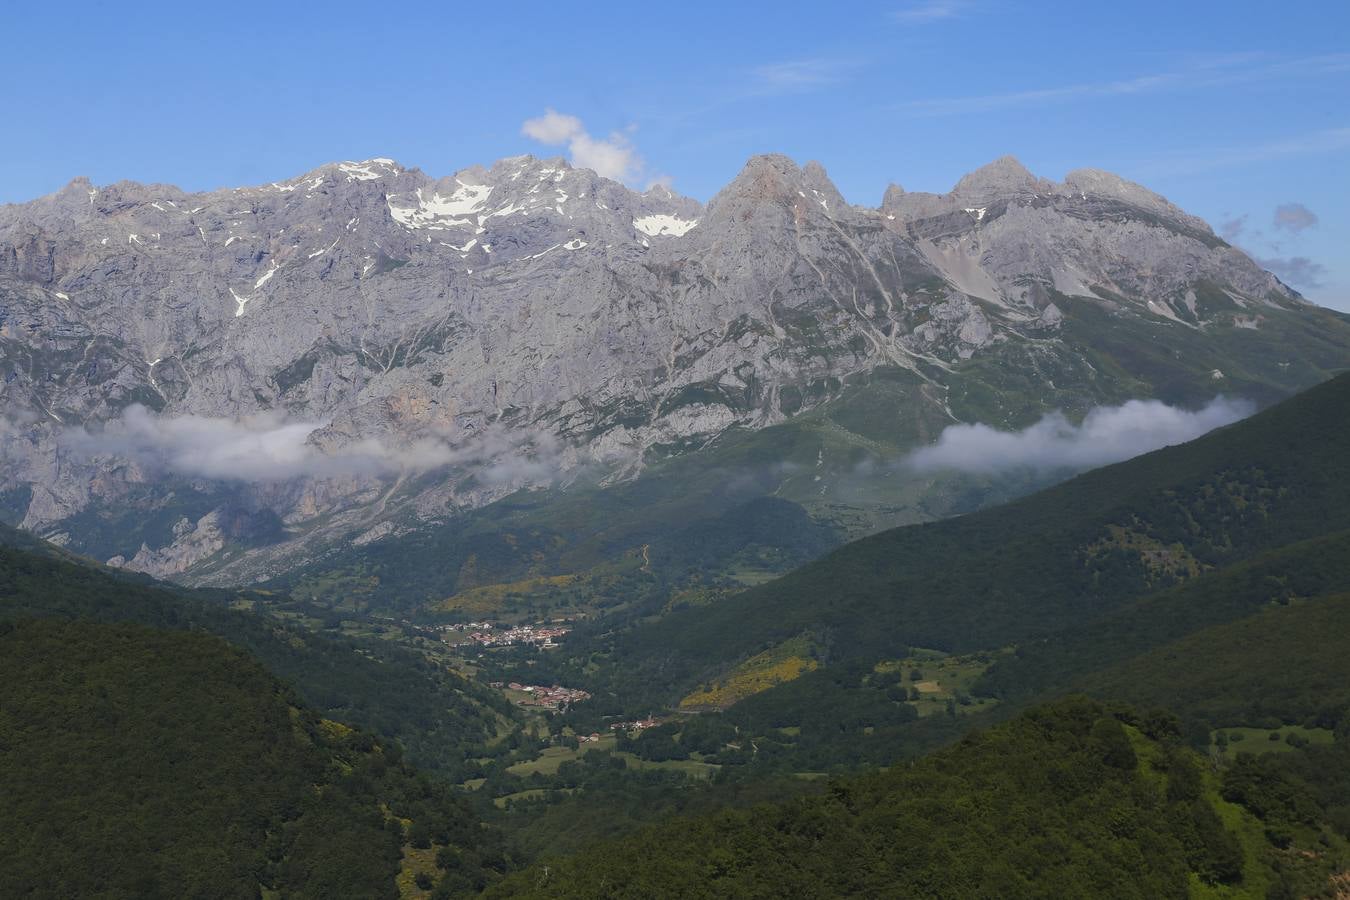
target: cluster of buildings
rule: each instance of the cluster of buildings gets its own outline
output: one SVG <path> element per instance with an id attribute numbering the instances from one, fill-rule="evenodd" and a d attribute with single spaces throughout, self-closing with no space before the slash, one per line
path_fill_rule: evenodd
<path id="1" fill-rule="evenodd" d="M 584 690 L 568 688 L 557 685 L 549 686 L 523 685 L 514 681 L 505 686 L 513 691 L 521 692 L 529 696 L 516 702 L 523 706 L 541 707 L 556 710 L 562 710 L 574 703 L 590 699 L 591 695 Z"/>
<path id="2" fill-rule="evenodd" d="M 554 623 L 498 627 L 489 622 L 472 622 L 460 624 L 440 626 L 442 631 L 464 632 L 470 642 L 483 647 L 505 646 L 525 644 L 531 645 L 544 649 L 551 649 L 557 646 L 556 640 L 570 631 L 568 626 Z"/>
<path id="3" fill-rule="evenodd" d="M 631 732 L 639 732 L 645 729 L 654 727 L 662 724 L 663 720 L 648 715 L 648 718 L 636 720 L 615 722 L 611 724 L 611 728 L 616 731 Z"/>
<path id="4" fill-rule="evenodd" d="M 493 629 L 494 625 L 490 622 L 485 621 L 483 622 L 473 622 L 446 624 L 437 626 L 437 629 L 443 632 L 465 632 L 484 631 Z"/>

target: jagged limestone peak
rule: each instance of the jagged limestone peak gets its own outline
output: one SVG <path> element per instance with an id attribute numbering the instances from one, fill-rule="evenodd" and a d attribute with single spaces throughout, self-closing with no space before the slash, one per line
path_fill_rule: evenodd
<path id="1" fill-rule="evenodd" d="M 973 204 L 982 204 L 996 200 L 1047 191 L 1050 185 L 1034 175 L 1014 157 L 1009 155 L 1000 158 L 962 177 L 951 191 L 952 195 Z"/>

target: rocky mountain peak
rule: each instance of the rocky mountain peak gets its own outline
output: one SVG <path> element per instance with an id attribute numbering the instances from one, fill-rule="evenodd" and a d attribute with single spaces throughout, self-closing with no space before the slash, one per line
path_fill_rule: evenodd
<path id="1" fill-rule="evenodd" d="M 777 218 L 787 214 L 800 218 L 823 214 L 833 216 L 845 213 L 850 209 L 821 164 L 813 161 L 801 167 L 788 157 L 780 154 L 765 154 L 752 157 L 733 181 L 709 202 L 707 209 L 710 220 L 736 219 L 744 221 L 752 217 L 767 215 Z"/>
<path id="2" fill-rule="evenodd" d="M 828 175 L 823 165 L 815 161 L 809 161 L 803 169 L 803 181 L 808 195 L 807 199 L 819 203 L 824 210 L 832 215 L 838 214 L 848 209 L 848 205 Z"/>
<path id="3" fill-rule="evenodd" d="M 500 165 L 500 162 L 490 170 L 481 165 L 476 164 L 456 172 L 453 177 L 463 183 L 472 184 L 483 184 L 491 182 Z"/>
<path id="4" fill-rule="evenodd" d="M 985 203 L 1020 195 L 1031 194 L 1048 189 L 1049 183 L 1037 178 L 1013 156 L 1004 156 L 962 177 L 953 188 L 952 195 L 970 203 L 983 205 Z"/>
<path id="5" fill-rule="evenodd" d="M 1209 234 L 1213 233 L 1209 225 L 1200 218 L 1189 215 L 1162 196 L 1143 186 L 1107 171 L 1083 167 L 1066 174 L 1062 192 L 1083 197 L 1094 197 L 1126 204 L 1176 221 L 1193 230 Z"/>
<path id="6" fill-rule="evenodd" d="M 351 161 L 332 163 L 322 167 L 319 171 L 336 171 L 341 178 L 345 178 L 346 182 L 371 181 L 403 174 L 406 170 L 392 159 L 380 157 L 357 162 Z"/>
<path id="7" fill-rule="evenodd" d="M 88 196 L 88 192 L 95 189 L 90 178 L 86 176 L 78 176 L 73 179 L 56 193 L 60 196 L 70 195 L 83 198 Z"/>
<path id="8" fill-rule="evenodd" d="M 37 223 L 54 216 L 60 220 L 80 215 L 87 212 L 91 206 L 94 197 L 99 193 L 88 177 L 81 176 L 73 179 L 54 193 L 27 204 L 0 204 L 0 210 L 5 210 L 21 218 Z"/>
<path id="9" fill-rule="evenodd" d="M 793 185 L 800 183 L 802 176 L 801 170 L 793 160 L 783 154 L 759 154 L 750 158 L 731 182 L 717 194 L 710 206 L 716 205 L 723 198 L 742 197 L 757 199 L 776 199 L 789 197 Z"/>

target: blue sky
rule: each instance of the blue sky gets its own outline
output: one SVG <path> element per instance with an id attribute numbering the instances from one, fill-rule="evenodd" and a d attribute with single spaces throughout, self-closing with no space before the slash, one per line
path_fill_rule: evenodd
<path id="1" fill-rule="evenodd" d="M 236 3 L 45 3 L 9 8 L 0 35 L 0 73 L 7 87 L 0 137 L 0 202 L 18 202 L 55 190 L 78 174 L 102 184 L 126 178 L 202 189 L 283 179 L 332 160 L 388 156 L 436 175 L 518 153 L 574 155 L 640 186 L 666 178 L 676 190 L 705 200 L 733 177 L 750 154 L 773 151 L 822 162 L 849 201 L 876 205 L 892 180 L 911 190 L 946 191 L 964 172 L 1011 153 L 1040 175 L 1058 179 L 1075 167 L 1103 167 L 1145 184 L 1207 220 L 1316 301 L 1350 311 L 1350 2 L 1139 2 L 1111 4 L 961 0 L 813 4 L 724 2 L 670 4 Z"/>

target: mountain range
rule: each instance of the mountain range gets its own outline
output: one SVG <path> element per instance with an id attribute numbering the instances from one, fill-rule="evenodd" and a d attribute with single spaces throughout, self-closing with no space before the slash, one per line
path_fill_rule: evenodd
<path id="1" fill-rule="evenodd" d="M 1006 157 L 964 177 L 944 196 L 888 188 L 878 208 L 847 204 L 819 164 L 761 155 L 705 205 L 659 186 L 640 193 L 557 159 L 512 158 L 437 179 L 384 158 L 327 165 L 280 183 L 194 194 L 166 185 L 73 183 L 47 198 L 0 208 L 0 368 L 4 373 L 0 510 L 9 522 L 113 565 L 197 584 L 235 585 L 339 569 L 377 547 L 453 532 L 507 496 L 542 498 L 523 527 L 551 547 L 476 570 L 463 552 L 441 594 L 558 571 L 569 536 L 545 527 L 558 508 L 628 485 L 662 500 L 698 503 L 697 519 L 767 495 L 795 503 L 839 540 L 996 501 L 1044 482 L 1029 478 L 972 496 L 947 474 L 896 472 L 896 462 L 958 422 L 1019 429 L 1058 409 L 1076 421 L 1098 406 L 1146 398 L 1194 408 L 1223 393 L 1266 405 L 1341 368 L 1350 340 L 1347 317 L 1313 306 L 1200 221 L 1143 187 L 1092 169 L 1045 181 Z M 642 545 L 633 539 L 586 561 L 611 560 Z"/>

